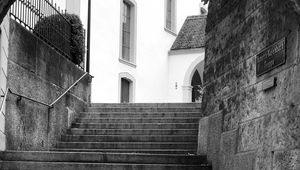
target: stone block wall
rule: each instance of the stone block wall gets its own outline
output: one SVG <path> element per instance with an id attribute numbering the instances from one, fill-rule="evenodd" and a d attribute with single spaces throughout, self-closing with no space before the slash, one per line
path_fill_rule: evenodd
<path id="1" fill-rule="evenodd" d="M 11 20 L 10 29 L 8 68 L 8 86 L 12 91 L 45 103 L 50 103 L 56 99 L 60 94 L 84 74 L 84 72 L 49 46 L 13 20 Z M 90 90 L 91 77 L 88 75 L 83 79 L 68 93 L 54 105 L 54 108 L 50 109 L 44 105 L 24 99 L 10 93 L 8 96 L 6 110 L 6 118 L 7 150 L 48 150 L 54 147 L 61 136 L 70 125 L 79 112 L 84 111 L 90 102 Z"/>
<path id="2" fill-rule="evenodd" d="M 0 95 L 3 96 L 4 96 L 6 90 L 7 80 L 7 68 L 8 54 L 9 34 L 9 17 L 7 14 L 6 16 L 1 24 L 0 29 L 1 29 L 0 38 Z M 6 144 L 5 125 L 5 106 L 0 114 L 0 150 L 2 150 L 2 151 L 6 149 Z M 0 100 L 0 104 L 6 105 L 5 104 L 4 100 L 3 102 L 4 97 L 1 97 Z"/>
<path id="3" fill-rule="evenodd" d="M 203 111 L 213 123 L 220 122 L 217 126 L 209 127 L 207 152 L 214 169 L 231 170 L 261 170 L 286 169 L 282 167 L 292 167 L 287 170 L 296 170 L 299 164 L 300 133 L 300 66 L 299 46 L 300 34 L 300 16 L 297 10 L 297 5 L 293 1 L 269 0 L 210 0 L 206 31 L 206 50 L 204 75 L 205 93 L 203 100 Z M 286 63 L 261 76 L 256 76 L 256 56 L 260 51 L 282 39 L 286 39 Z M 263 88 L 265 82 L 275 78 L 278 86 L 266 91 Z"/>

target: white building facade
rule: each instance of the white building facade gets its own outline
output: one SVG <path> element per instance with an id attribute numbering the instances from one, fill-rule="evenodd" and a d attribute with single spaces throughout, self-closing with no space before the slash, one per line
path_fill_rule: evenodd
<path id="1" fill-rule="evenodd" d="M 194 16 L 188 16 L 183 25 L 180 31 L 169 52 L 168 61 L 168 84 L 169 82 L 168 91 L 168 102 L 201 102 L 203 89 L 202 88 L 203 77 L 205 50 L 205 35 L 206 19 L 206 15 L 198 15 Z"/>
<path id="2" fill-rule="evenodd" d="M 103 103 L 135 102 L 138 103 L 153 102 L 157 103 L 162 102 L 191 102 L 191 89 L 190 78 L 183 77 L 191 77 L 199 63 L 204 59 L 204 47 L 188 50 L 170 51 L 171 47 L 175 40 L 177 35 L 187 16 L 200 14 L 202 5 L 201 0 L 154 0 L 150 1 L 140 0 L 102 0 L 100 1 L 92 1 L 91 58 L 91 73 L 94 77 L 92 87 L 92 102 Z"/>

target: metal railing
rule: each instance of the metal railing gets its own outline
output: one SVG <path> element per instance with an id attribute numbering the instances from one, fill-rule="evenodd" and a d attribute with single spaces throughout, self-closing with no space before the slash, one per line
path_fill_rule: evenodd
<path id="1" fill-rule="evenodd" d="M 14 92 L 10 89 L 8 89 L 9 92 L 14 95 L 18 96 L 20 98 L 17 100 L 22 100 L 20 99 L 24 98 L 33 102 L 35 102 L 48 107 L 51 107 L 49 104 L 42 102 L 27 96 L 17 93 Z"/>
<path id="2" fill-rule="evenodd" d="M 54 100 L 50 105 L 50 107 L 54 107 L 52 106 L 59 100 L 69 91 L 82 79 L 88 74 L 87 72 L 84 74 L 76 81 L 68 88 L 58 97 L 56 97 L 58 98 Z"/>
<path id="3" fill-rule="evenodd" d="M 39 104 L 49 107 L 50 109 L 54 107 L 54 104 L 58 101 L 68 92 L 81 80 L 89 73 L 86 72 L 78 79 L 68 88 L 52 102 L 50 103 L 52 104 L 48 104 L 44 102 L 39 101 L 30 97 L 26 96 L 22 94 L 17 93 L 12 91 L 11 89 L 7 88 L 5 94 L 0 97 L 4 97 L 4 98 L 1 105 L 0 112 L 1 114 L 2 112 L 4 107 L 4 103 L 6 100 L 8 93 L 10 93 L 19 97 L 18 101 L 19 100 L 21 100 L 23 98 Z"/>
<path id="4" fill-rule="evenodd" d="M 54 48 L 54 49 L 67 58 L 72 61 L 71 56 L 71 44 L 70 46 L 71 38 L 71 33 L 72 25 L 69 21 L 64 15 L 67 11 L 62 10 L 51 0 L 34 0 L 16 0 L 14 4 L 11 6 L 10 11 L 12 18 L 18 22 L 28 30 L 36 35 L 45 42 Z M 78 65 L 82 70 L 83 66 Z"/>

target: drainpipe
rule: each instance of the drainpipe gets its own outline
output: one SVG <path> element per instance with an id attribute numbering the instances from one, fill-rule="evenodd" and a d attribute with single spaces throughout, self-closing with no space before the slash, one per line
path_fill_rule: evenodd
<path id="1" fill-rule="evenodd" d="M 87 31 L 87 53 L 86 68 L 86 72 L 88 72 L 89 74 L 90 70 L 90 40 L 91 24 L 91 0 L 88 0 L 88 16 Z"/>

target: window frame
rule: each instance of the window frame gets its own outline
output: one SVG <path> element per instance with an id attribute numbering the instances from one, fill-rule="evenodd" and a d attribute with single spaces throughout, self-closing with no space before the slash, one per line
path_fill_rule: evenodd
<path id="1" fill-rule="evenodd" d="M 124 79 L 128 80 L 130 82 L 129 93 L 130 91 L 129 96 L 129 103 L 134 103 L 135 101 L 135 97 L 136 81 L 135 79 L 130 73 L 126 72 L 120 72 L 119 75 L 119 87 L 118 98 L 118 102 L 122 103 L 121 102 L 121 97 L 122 85 L 121 80 Z"/>
<path id="2" fill-rule="evenodd" d="M 137 11 L 137 6 L 135 0 L 120 0 L 121 5 L 120 8 L 120 44 L 119 46 L 120 50 L 119 58 L 119 62 L 127 65 L 132 67 L 136 67 L 136 29 Z M 124 7 L 124 3 L 130 5 L 130 29 L 129 42 L 129 60 L 125 59 L 123 56 L 123 21 Z"/>
<path id="3" fill-rule="evenodd" d="M 176 34 L 177 28 L 176 29 L 177 24 L 177 0 L 165 0 L 165 11 L 164 26 L 164 30 L 169 33 L 175 36 L 178 34 Z M 168 26 L 168 20 L 169 22 L 168 15 L 169 17 L 168 12 L 169 12 L 168 10 L 169 2 L 171 2 L 171 19 L 170 17 L 171 24 L 169 29 Z"/>
<path id="4" fill-rule="evenodd" d="M 125 1 L 123 1 L 123 10 L 122 17 L 123 15 L 122 22 L 122 56 L 121 56 L 123 60 L 130 61 L 130 52 L 131 44 L 130 45 L 131 36 L 130 38 L 131 34 L 132 34 L 130 29 L 131 25 L 130 20 L 131 22 L 131 5 L 129 4 Z"/>

